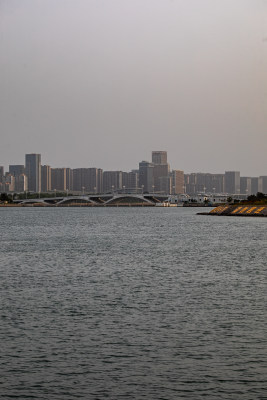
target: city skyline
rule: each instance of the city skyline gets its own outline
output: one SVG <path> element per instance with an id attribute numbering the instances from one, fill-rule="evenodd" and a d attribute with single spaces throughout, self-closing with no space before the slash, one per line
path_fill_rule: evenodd
<path id="1" fill-rule="evenodd" d="M 161 150 L 152 150 L 150 162 L 143 160 L 139 162 L 138 167 L 128 172 L 121 170 L 107 170 L 90 166 L 79 168 L 62 167 L 58 168 L 41 161 L 41 154 L 33 153 L 25 154 L 25 164 L 10 164 L 8 171 L 4 172 L 4 167 L 0 165 L 0 192 L 37 192 L 65 191 L 97 193 L 107 193 L 116 190 L 131 193 L 154 193 L 177 194 L 185 193 L 190 195 L 200 193 L 221 193 L 249 195 L 261 192 L 267 193 L 267 174 L 256 177 L 250 176 L 241 176 L 240 171 L 227 171 L 219 174 L 208 172 L 185 173 L 183 169 L 173 169 L 168 162 L 168 152 Z"/>

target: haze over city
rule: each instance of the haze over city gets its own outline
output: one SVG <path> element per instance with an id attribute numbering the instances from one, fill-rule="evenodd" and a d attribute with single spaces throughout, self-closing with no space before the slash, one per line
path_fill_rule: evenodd
<path id="1" fill-rule="evenodd" d="M 148 160 L 152 149 L 165 149 L 171 166 L 189 173 L 198 171 L 220 173 L 226 170 L 239 170 L 244 175 L 266 175 L 267 81 L 267 2 L 262 0 L 183 0 L 165 1 L 155 0 L 115 1 L 99 0 L 44 0 L 1 0 L 0 5 L 0 71 L 1 165 L 24 163 L 24 153 L 41 153 L 47 163 L 58 167 L 67 166 L 73 167 L 92 166 L 110 170 L 115 169 L 132 170 L 141 159 Z"/>

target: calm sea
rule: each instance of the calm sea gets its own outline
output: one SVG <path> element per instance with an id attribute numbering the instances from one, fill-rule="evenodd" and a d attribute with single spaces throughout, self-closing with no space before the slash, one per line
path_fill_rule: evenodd
<path id="1" fill-rule="evenodd" d="M 0 399 L 87 399 L 147 399 L 152 400 L 201 399 L 214 400 L 225 399 L 242 400 L 267 399 L 267 219 L 197 216 L 199 209 L 127 208 L 105 208 L 5 209 L 0 210 L 0 285 L 1 293 L 0 316 Z"/>

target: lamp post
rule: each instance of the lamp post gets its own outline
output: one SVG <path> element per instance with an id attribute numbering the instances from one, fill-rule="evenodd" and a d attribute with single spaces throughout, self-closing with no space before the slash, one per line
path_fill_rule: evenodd
<path id="1" fill-rule="evenodd" d="M 85 188 L 83 185 L 82 190 L 82 194 L 84 197 L 84 192 Z"/>
<path id="2" fill-rule="evenodd" d="M 142 191 L 142 195 L 144 190 L 144 185 L 141 185 Z"/>

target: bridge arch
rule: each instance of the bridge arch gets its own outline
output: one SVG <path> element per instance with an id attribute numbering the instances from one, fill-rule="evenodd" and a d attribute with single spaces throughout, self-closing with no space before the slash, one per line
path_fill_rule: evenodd
<path id="1" fill-rule="evenodd" d="M 110 199 L 105 202 L 105 205 L 108 206 L 146 206 L 153 205 L 153 203 L 149 200 L 139 195 L 132 195 L 123 194 L 119 195 L 115 195 Z"/>

